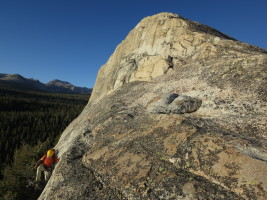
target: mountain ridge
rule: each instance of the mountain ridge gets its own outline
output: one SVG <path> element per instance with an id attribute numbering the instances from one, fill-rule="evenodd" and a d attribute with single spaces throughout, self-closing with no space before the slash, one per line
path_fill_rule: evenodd
<path id="1" fill-rule="evenodd" d="M 57 79 L 52 80 L 47 83 L 43 83 L 38 80 L 39 79 L 30 78 L 26 78 L 19 74 L 8 74 L 0 73 L 0 85 L 2 85 L 21 88 L 41 91 L 45 92 L 60 93 L 81 94 L 89 94 L 93 91 L 92 90 L 91 88 L 81 87 L 75 86 L 70 83 L 66 81 L 62 81 Z"/>

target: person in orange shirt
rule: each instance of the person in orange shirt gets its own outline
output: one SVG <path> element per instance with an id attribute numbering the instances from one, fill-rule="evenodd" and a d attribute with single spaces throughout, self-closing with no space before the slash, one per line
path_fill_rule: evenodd
<path id="1" fill-rule="evenodd" d="M 45 155 L 39 160 L 35 166 L 36 169 L 37 167 L 36 180 L 37 182 L 41 181 L 41 172 L 44 171 L 45 177 L 45 181 L 48 181 L 51 175 L 52 171 L 52 170 L 54 166 L 59 160 L 57 156 L 55 154 L 55 149 L 49 149 Z"/>

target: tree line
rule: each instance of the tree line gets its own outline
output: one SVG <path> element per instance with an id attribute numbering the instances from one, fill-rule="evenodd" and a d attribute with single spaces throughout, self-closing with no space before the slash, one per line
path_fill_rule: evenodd
<path id="1" fill-rule="evenodd" d="M 33 199 L 40 193 L 35 194 L 30 186 L 34 178 L 35 171 L 33 170 L 32 166 L 47 149 L 55 145 L 60 135 L 68 125 L 72 121 L 79 115 L 88 101 L 89 95 L 60 94 L 29 91 L 24 91 L 16 89 L 0 87 L 0 167 L 1 171 L 0 176 L 0 199 Z M 24 168 L 28 165 L 28 171 Z M 28 196 L 33 195 L 34 197 Z"/>

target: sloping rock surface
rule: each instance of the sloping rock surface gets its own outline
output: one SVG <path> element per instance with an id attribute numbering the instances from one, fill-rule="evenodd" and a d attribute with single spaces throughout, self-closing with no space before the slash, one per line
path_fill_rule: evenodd
<path id="1" fill-rule="evenodd" d="M 214 29 L 170 13 L 161 13 L 142 20 L 118 47 L 105 65 L 100 69 L 91 99 L 82 113 L 63 133 L 56 147 L 59 151 L 60 161 L 46 187 L 39 199 L 141 199 L 257 199 L 262 200 L 267 199 L 267 148 L 266 117 L 266 82 L 267 52 L 257 47 L 240 42 Z"/>

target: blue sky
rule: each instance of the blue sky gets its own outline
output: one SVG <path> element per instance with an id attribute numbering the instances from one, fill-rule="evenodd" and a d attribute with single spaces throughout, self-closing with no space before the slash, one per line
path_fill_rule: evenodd
<path id="1" fill-rule="evenodd" d="M 99 68 L 105 63 L 116 47 L 136 25 L 142 18 L 162 12 L 170 12 L 178 14 L 184 17 L 210 26 L 241 41 L 248 43 L 267 49 L 267 0 L 261 0 L 143 0 L 125 1 L 119 0 L 0 0 L 0 73 L 5 73 L 12 74 L 17 73 L 29 78 L 35 78 L 45 83 L 53 79 L 58 79 L 66 81 L 78 86 L 93 87 Z"/>

